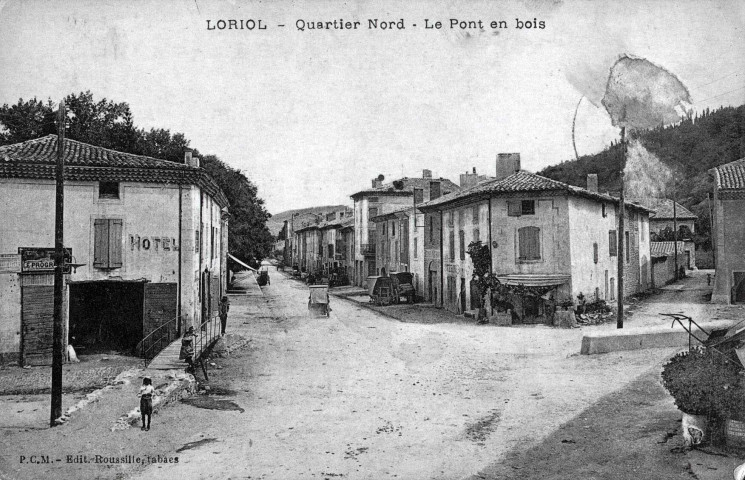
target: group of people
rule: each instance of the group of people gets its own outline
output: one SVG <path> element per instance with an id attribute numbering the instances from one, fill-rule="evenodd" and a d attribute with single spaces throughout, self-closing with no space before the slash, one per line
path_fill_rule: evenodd
<path id="1" fill-rule="evenodd" d="M 144 377 L 142 385 L 138 393 L 140 400 L 140 410 L 142 422 L 141 430 L 146 431 L 150 430 L 151 417 L 153 409 L 152 401 L 155 390 L 149 377 Z M 186 331 L 182 338 L 179 358 L 187 363 L 187 373 L 195 374 L 195 364 L 194 353 L 195 355 L 194 341 L 197 336 L 192 325 Z M 221 336 L 225 335 L 228 314 L 230 305 L 227 296 L 223 296 L 219 305 L 219 314 L 221 325 Z"/>

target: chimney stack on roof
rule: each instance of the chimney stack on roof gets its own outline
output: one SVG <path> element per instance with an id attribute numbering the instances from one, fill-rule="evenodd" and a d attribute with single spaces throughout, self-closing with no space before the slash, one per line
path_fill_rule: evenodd
<path id="1" fill-rule="evenodd" d="M 496 179 L 501 180 L 519 171 L 520 171 L 520 153 L 501 153 L 497 155 L 496 166 Z"/>
<path id="2" fill-rule="evenodd" d="M 422 178 L 426 179 L 430 179 L 432 178 L 432 174 L 431 170 L 427 169 L 423 169 L 422 176 Z"/>
<path id="3" fill-rule="evenodd" d="M 192 154 L 192 150 L 188 149 L 186 149 L 184 159 L 185 157 L 184 163 L 189 166 L 198 168 L 200 166 L 198 157 L 194 157 Z"/>
<path id="4" fill-rule="evenodd" d="M 474 166 L 472 169 L 473 173 L 469 173 L 466 170 L 465 174 L 460 174 L 460 188 L 468 188 L 473 186 L 478 183 L 478 176 L 476 173 L 476 169 Z"/>
<path id="5" fill-rule="evenodd" d="M 380 188 L 382 185 L 382 180 L 377 179 L 379 178 L 376 178 L 372 179 L 372 188 Z"/>
<path id="6" fill-rule="evenodd" d="M 587 177 L 587 185 L 586 189 L 589 191 L 593 192 L 598 193 L 598 175 L 596 174 L 588 174 Z"/>

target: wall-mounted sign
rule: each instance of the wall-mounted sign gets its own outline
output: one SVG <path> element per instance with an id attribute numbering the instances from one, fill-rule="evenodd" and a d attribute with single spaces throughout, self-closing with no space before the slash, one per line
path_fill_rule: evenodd
<path id="1" fill-rule="evenodd" d="M 162 251 L 178 251 L 179 247 L 176 239 L 171 237 L 143 236 L 129 234 L 130 246 L 131 251 L 140 250 L 157 252 Z"/>
<path id="2" fill-rule="evenodd" d="M 18 251 L 21 256 L 21 272 L 54 272 L 54 260 L 55 248 L 19 247 Z M 70 274 L 70 265 L 72 262 L 72 248 L 64 248 L 64 264 L 63 273 Z"/>

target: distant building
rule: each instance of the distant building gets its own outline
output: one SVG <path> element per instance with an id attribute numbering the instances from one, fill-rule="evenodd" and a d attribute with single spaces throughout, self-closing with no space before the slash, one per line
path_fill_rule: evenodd
<path id="1" fill-rule="evenodd" d="M 448 179 L 440 178 L 432 178 L 431 170 L 424 170 L 421 178 L 411 178 L 405 177 L 384 185 L 381 180 L 373 179 L 371 188 L 357 192 L 351 196 L 354 201 L 355 231 L 354 244 L 354 284 L 360 286 L 367 286 L 366 280 L 368 276 L 377 274 L 379 270 L 376 260 L 376 242 L 375 223 L 370 220 L 379 215 L 406 207 L 412 208 L 421 203 L 461 189 Z M 409 222 L 409 228 L 413 228 L 414 222 Z"/>
<path id="2" fill-rule="evenodd" d="M 189 326 L 196 326 L 217 313 L 220 296 L 225 292 L 228 221 L 228 202 L 222 191 L 188 150 L 183 164 L 120 152 L 65 139 L 64 244 L 67 249 L 64 301 L 65 340 L 84 352 L 109 349 L 132 350 L 153 331 L 168 332 L 172 341 Z M 51 135 L 34 140 L 0 147 L 0 217 L 4 222 L 0 235 L 0 358 L 18 359 L 25 364 L 50 364 L 53 303 L 53 258 L 55 223 L 55 166 L 58 137 Z"/>
<path id="3" fill-rule="evenodd" d="M 698 217 L 685 207 L 670 199 L 658 199 L 648 202 L 640 202 L 655 211 L 650 216 L 650 229 L 652 242 L 664 242 L 674 246 L 672 242 L 673 238 L 671 234 L 677 225 L 678 234 L 677 239 L 682 242 L 682 249 L 678 249 L 677 265 L 682 265 L 688 270 L 696 269 L 696 249 L 693 240 L 693 233 L 695 233 L 695 222 Z M 675 263 L 674 252 L 670 262 Z"/>
<path id="4" fill-rule="evenodd" d="M 480 240 L 491 247 L 492 270 L 504 285 L 528 287 L 529 293 L 512 296 L 507 300 L 519 321 L 524 323 L 551 322 L 552 305 L 565 301 L 576 302 L 580 293 L 589 301 L 597 300 L 614 301 L 616 296 L 617 268 L 617 198 L 598 193 L 596 183 L 586 190 L 520 170 L 520 154 L 500 154 L 497 159 L 496 178 L 419 206 L 426 215 L 425 233 L 439 234 L 439 242 L 432 238 L 425 248 L 440 244 L 440 267 L 430 271 L 440 273 L 439 286 L 432 277 L 428 289 L 434 297 L 435 302 L 456 313 L 463 313 L 478 306 L 475 289 L 471 283 L 472 263 L 466 251 L 471 241 Z M 649 209 L 627 202 L 626 214 L 624 291 L 626 295 L 647 289 L 651 283 L 649 235 Z"/>
<path id="5" fill-rule="evenodd" d="M 685 266 L 682 255 L 685 250 L 685 243 L 681 241 L 677 242 L 677 250 L 680 257 L 676 268 L 675 259 L 675 242 L 669 241 L 664 242 L 651 242 L 652 287 L 658 288 L 676 280 L 676 270 L 681 266 Z"/>
<path id="6" fill-rule="evenodd" d="M 712 302 L 719 303 L 745 303 L 745 158 L 713 168 L 708 172 L 714 177 L 714 227 L 712 236 L 715 250 L 716 273 L 712 298 Z"/>

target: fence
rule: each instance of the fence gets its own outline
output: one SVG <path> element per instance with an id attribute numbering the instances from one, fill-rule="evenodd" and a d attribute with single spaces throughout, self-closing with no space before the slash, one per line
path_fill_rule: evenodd
<path id="1" fill-rule="evenodd" d="M 198 359 L 202 355 L 203 351 L 210 347 L 221 334 L 221 327 L 219 315 L 215 315 L 201 324 L 197 332 L 197 337 L 195 340 L 195 349 L 194 360 Z"/>
<path id="2" fill-rule="evenodd" d="M 151 360 L 173 341 L 178 338 L 177 329 L 180 317 L 176 317 L 158 327 L 151 332 L 139 343 L 138 347 L 139 356 L 147 360 Z"/>

